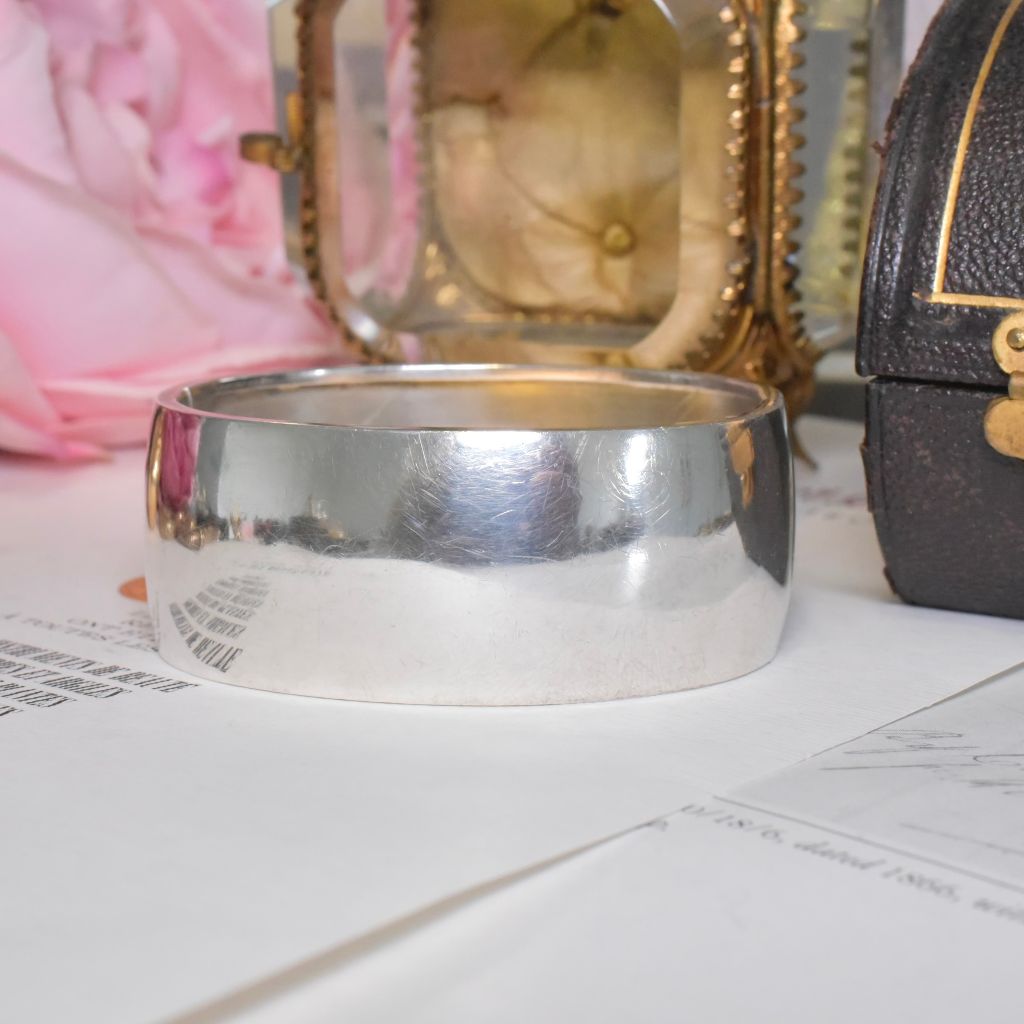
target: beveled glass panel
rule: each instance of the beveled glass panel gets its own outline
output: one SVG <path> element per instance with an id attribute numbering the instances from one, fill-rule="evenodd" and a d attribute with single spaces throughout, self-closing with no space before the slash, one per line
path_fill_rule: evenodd
<path id="1" fill-rule="evenodd" d="M 416 98 L 411 41 L 410 5 L 402 0 L 345 0 L 334 23 L 335 81 L 342 259 L 347 292 L 383 325 L 391 322 L 409 287 L 417 246 L 418 189 L 413 114 Z"/>
<path id="2" fill-rule="evenodd" d="M 797 256 L 806 329 L 814 344 L 826 349 L 852 341 L 855 331 L 863 250 L 879 161 L 869 146 L 884 135 L 884 122 L 899 83 L 904 0 L 810 0 L 803 20 L 806 36 L 802 49 L 807 60 L 799 75 L 809 87 L 800 100 L 808 116 L 800 131 L 808 140 L 798 159 L 807 168 L 798 184 L 805 195 L 798 208 L 803 222 L 794 235 L 801 246 Z"/>
<path id="3" fill-rule="evenodd" d="M 443 358 L 521 358 L 519 346 L 558 345 L 590 350 L 634 344 L 667 318 L 678 349 L 697 348 L 722 304 L 721 292 L 735 276 L 742 245 L 729 229 L 739 207 L 742 174 L 734 141 L 742 126 L 740 85 L 729 65 L 737 51 L 715 0 L 389 0 L 346 0 L 335 19 L 335 82 L 344 284 L 356 308 L 347 312 L 350 328 L 370 341 L 387 332 L 415 334 L 438 346 Z"/>

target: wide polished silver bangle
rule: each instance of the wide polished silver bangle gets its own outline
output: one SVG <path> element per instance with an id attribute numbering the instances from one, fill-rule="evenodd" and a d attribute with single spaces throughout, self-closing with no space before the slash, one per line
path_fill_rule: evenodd
<path id="1" fill-rule="evenodd" d="M 791 462 L 784 405 L 774 390 L 711 376 L 615 369 L 423 365 L 327 369 L 202 383 L 162 394 L 154 421 L 148 468 L 147 583 L 161 656 L 174 666 L 208 678 L 286 693 L 401 703 L 484 705 L 543 704 L 649 695 L 695 687 L 743 675 L 770 661 L 776 650 L 788 605 L 793 527 Z"/>

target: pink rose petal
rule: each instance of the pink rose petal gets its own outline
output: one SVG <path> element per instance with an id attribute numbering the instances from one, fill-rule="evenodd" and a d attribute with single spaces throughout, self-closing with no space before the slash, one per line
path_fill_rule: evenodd
<path id="1" fill-rule="evenodd" d="M 104 447 L 144 441 L 156 392 L 183 379 L 332 361 L 341 355 L 335 330 L 284 264 L 278 182 L 269 171 L 240 161 L 237 135 L 272 124 L 271 86 L 263 6 L 258 0 L 0 0 L 0 214 L 0 448 L 67 459 L 97 456 Z"/>

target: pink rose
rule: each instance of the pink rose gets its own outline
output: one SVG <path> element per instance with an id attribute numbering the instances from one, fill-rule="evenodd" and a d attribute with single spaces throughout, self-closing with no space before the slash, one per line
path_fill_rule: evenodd
<path id="1" fill-rule="evenodd" d="M 199 428 L 200 420 L 190 415 L 169 412 L 164 414 L 162 440 L 163 448 L 161 460 L 160 487 L 161 505 L 175 512 L 186 510 L 192 498 L 199 442 Z"/>
<path id="2" fill-rule="evenodd" d="M 336 333 L 292 276 L 284 260 L 277 183 L 272 172 L 243 163 L 236 152 L 240 132 L 267 128 L 273 117 L 262 0 L 0 0 L 0 408 L 0 448 L 65 458 L 95 455 L 106 446 L 140 442 L 146 435 L 153 397 L 161 388 L 195 377 L 337 360 Z"/>

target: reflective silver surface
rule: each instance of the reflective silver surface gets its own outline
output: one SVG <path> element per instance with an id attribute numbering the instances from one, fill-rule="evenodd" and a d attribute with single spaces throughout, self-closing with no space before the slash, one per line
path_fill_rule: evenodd
<path id="1" fill-rule="evenodd" d="M 217 680 L 284 692 L 389 702 L 490 705 L 555 703 L 646 695 L 700 686 L 747 673 L 772 659 L 788 607 L 793 527 L 791 465 L 784 408 L 776 393 L 752 385 L 692 374 L 590 369 L 446 366 L 393 366 L 321 370 L 196 385 L 162 395 L 154 422 L 149 461 L 147 579 L 161 655 L 174 666 Z"/>

